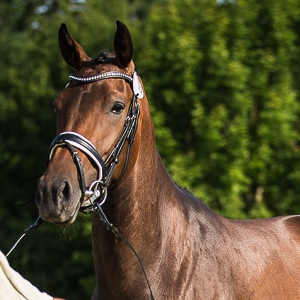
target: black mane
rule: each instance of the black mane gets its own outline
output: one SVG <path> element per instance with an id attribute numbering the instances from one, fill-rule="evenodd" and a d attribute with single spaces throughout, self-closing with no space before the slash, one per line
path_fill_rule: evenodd
<path id="1" fill-rule="evenodd" d="M 98 58 L 97 56 L 94 60 L 96 64 L 106 63 L 111 62 L 114 58 L 115 60 L 115 55 L 113 54 L 108 50 L 104 50 L 99 53 Z"/>

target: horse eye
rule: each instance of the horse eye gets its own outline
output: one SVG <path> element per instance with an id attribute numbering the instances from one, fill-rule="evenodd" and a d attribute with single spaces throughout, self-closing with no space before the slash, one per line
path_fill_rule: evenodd
<path id="1" fill-rule="evenodd" d="M 121 114 L 124 109 L 125 109 L 125 105 L 122 103 L 118 103 L 114 104 L 111 110 L 112 113 L 117 114 Z"/>

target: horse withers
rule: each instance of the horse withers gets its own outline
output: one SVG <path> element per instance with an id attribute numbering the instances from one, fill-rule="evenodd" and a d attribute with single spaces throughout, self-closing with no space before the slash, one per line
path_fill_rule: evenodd
<path id="1" fill-rule="evenodd" d="M 93 213 L 92 234 L 94 261 L 97 284 L 91 299 L 150 299 L 150 293 L 140 265 L 125 241 L 108 230 L 103 224 L 114 224 L 139 255 L 155 299 L 205 299 L 273 299 L 300 299 L 300 273 L 298 269 L 300 262 L 300 216 L 289 216 L 266 219 L 241 221 L 229 220 L 215 213 L 190 193 L 174 183 L 165 168 L 156 147 L 153 123 L 141 80 L 137 74 L 132 60 L 133 48 L 130 33 L 124 24 L 117 20 L 117 29 L 114 39 L 114 54 L 104 50 L 97 58 L 90 58 L 69 33 L 64 23 L 59 30 L 59 43 L 62 55 L 67 63 L 76 70 L 76 74 L 70 76 L 70 82 L 54 101 L 54 106 L 57 116 L 57 136 L 51 144 L 47 168 L 38 183 L 36 202 L 42 219 L 56 224 L 65 225 L 72 223 L 80 210 Z"/>

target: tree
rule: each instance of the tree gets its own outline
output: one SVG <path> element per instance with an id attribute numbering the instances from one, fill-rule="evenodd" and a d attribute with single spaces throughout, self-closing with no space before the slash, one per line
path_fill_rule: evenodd
<path id="1" fill-rule="evenodd" d="M 299 131 L 297 125 L 299 114 L 298 90 L 293 71 L 296 70 L 299 34 L 295 29 L 300 20 L 298 16 L 299 6 L 296 1 L 266 1 L 262 2 L 256 1 L 178 1 L 174 0 L 163 6 L 159 5 L 152 8 L 144 41 L 144 50 L 139 61 L 140 69 L 146 83 L 149 97 L 154 105 L 153 114 L 159 128 L 157 135 L 161 152 L 172 175 L 180 184 L 188 187 L 214 209 L 231 218 L 262 217 L 296 212 L 295 208 L 298 204 Z"/>

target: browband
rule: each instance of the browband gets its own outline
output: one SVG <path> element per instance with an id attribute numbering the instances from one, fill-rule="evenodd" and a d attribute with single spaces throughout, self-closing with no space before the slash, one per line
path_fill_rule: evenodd
<path id="1" fill-rule="evenodd" d="M 142 99 L 144 96 L 144 91 L 139 79 L 138 80 L 138 75 L 136 71 L 134 72 L 132 77 L 122 72 L 112 71 L 108 72 L 106 72 L 98 74 L 93 76 L 85 77 L 81 77 L 74 74 L 69 75 L 69 80 L 71 81 L 75 81 L 85 83 L 90 83 L 95 82 L 101 80 L 110 78 L 123 79 L 130 83 L 132 83 L 133 86 L 132 86 L 134 94 L 137 95 L 138 98 Z M 67 88 L 69 84 L 69 82 L 66 87 Z"/>
<path id="2" fill-rule="evenodd" d="M 81 77 L 74 74 L 69 75 L 69 80 L 72 81 L 77 81 L 87 83 L 98 81 L 103 79 L 112 78 L 117 78 L 124 79 L 131 83 L 133 82 L 133 78 L 130 76 L 126 74 L 121 72 L 116 72 L 112 71 L 110 72 L 106 72 L 98 74 L 93 76 L 87 77 Z"/>

